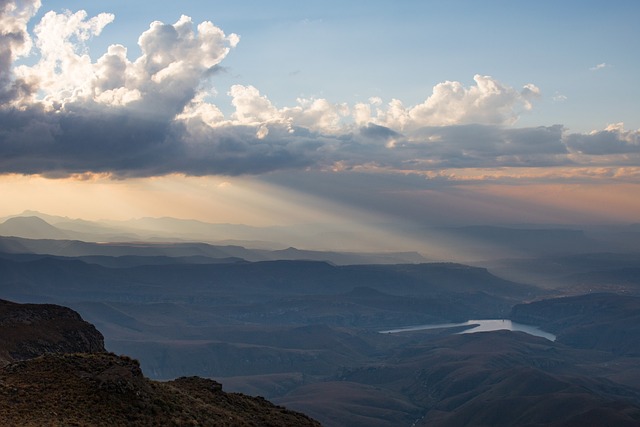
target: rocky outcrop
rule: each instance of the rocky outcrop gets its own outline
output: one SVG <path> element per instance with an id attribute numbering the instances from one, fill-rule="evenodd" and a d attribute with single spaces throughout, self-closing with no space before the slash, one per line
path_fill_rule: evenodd
<path id="1" fill-rule="evenodd" d="M 130 358 L 109 353 L 51 354 L 10 364 L 0 370 L 0 425 L 40 426 L 45 425 L 106 426 L 163 426 L 167 425 L 230 426 L 319 426 L 320 424 L 305 415 L 274 405 L 262 398 L 224 392 L 221 385 L 215 381 L 196 377 L 182 378 L 167 382 L 155 382 L 144 377 L 137 361 Z"/>
<path id="2" fill-rule="evenodd" d="M 51 304 L 20 304 L 0 299 L 0 366 L 13 361 L 18 361 L 33 358 L 48 353 L 88 353 L 105 352 L 103 336 L 93 325 L 83 320 L 78 313 L 68 308 Z"/>
<path id="3" fill-rule="evenodd" d="M 71 309 L 51 304 L 20 304 L 0 300 L 0 365 L 5 365 L 0 368 L 0 426 L 15 426 L 70 425 L 81 426 L 178 426 L 187 425 L 210 426 L 319 426 L 320 424 L 305 415 L 274 405 L 263 398 L 223 392 L 220 384 L 212 380 L 195 377 L 181 378 L 167 382 L 157 382 L 145 378 L 137 360 L 105 352 L 102 334 Z"/>

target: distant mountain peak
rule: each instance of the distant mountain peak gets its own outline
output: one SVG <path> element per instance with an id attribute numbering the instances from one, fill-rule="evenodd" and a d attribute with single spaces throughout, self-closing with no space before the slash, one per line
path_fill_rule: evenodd
<path id="1" fill-rule="evenodd" d="M 37 216 L 21 216 L 7 219 L 4 223 L 0 224 L 0 235 L 20 237 L 34 239 L 63 239 L 69 237 L 66 233 L 52 225 L 43 219 Z"/>
<path id="2" fill-rule="evenodd" d="M 33 210 L 24 210 L 19 216 L 23 217 L 28 216 L 36 216 L 40 217 L 47 216 L 49 215 L 43 213 L 39 211 Z"/>

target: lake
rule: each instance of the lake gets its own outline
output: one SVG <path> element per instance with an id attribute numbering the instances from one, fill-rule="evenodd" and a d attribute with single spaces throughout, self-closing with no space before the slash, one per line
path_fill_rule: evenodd
<path id="1" fill-rule="evenodd" d="M 484 319 L 480 320 L 470 320 L 460 323 L 427 324 L 380 331 L 380 333 L 396 333 L 434 329 L 442 329 L 466 326 L 470 328 L 456 333 L 461 334 L 492 331 L 501 330 L 520 331 L 528 334 L 545 338 L 551 341 L 555 341 L 556 337 L 555 335 L 542 330 L 535 326 L 518 323 L 507 319 Z"/>

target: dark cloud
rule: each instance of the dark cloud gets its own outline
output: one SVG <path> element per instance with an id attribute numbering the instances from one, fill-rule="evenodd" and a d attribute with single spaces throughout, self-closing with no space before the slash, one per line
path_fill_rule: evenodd
<path id="1" fill-rule="evenodd" d="M 401 134 L 387 127 L 382 126 L 370 123 L 368 125 L 360 128 L 360 133 L 363 137 L 373 139 L 378 139 L 387 141 L 391 139 L 403 137 Z"/>
<path id="2" fill-rule="evenodd" d="M 424 127 L 406 136 L 395 135 L 394 142 L 379 154 L 378 162 L 384 165 L 418 170 L 444 168 L 527 166 L 528 167 L 567 164 L 567 150 L 562 140 L 563 128 L 559 125 L 547 127 L 523 128 L 518 129 L 487 125 L 457 125 L 450 126 Z"/>
<path id="3" fill-rule="evenodd" d="M 186 156 L 180 160 L 178 172 L 193 175 L 207 175 L 220 174 L 227 175 L 260 174 L 276 170 L 284 170 L 305 168 L 314 164 L 315 150 L 321 146 L 321 142 L 308 137 L 292 138 L 285 129 L 272 128 L 265 138 L 257 138 L 255 127 L 243 126 L 210 128 L 205 135 L 205 139 L 192 139 L 186 136 L 181 137 Z"/>
<path id="4" fill-rule="evenodd" d="M 183 123 L 164 121 L 132 111 L 119 110 L 112 112 L 102 110 L 77 112 L 49 113 L 36 110 L 21 111 L 13 109 L 0 111 L 0 173 L 41 174 L 54 177 L 88 172 L 112 174 L 116 177 L 155 176 L 176 173 L 191 175 L 222 175 L 257 174 L 279 169 L 301 168 L 313 163 L 307 154 L 320 144 L 304 137 L 300 139 L 287 138 L 275 131 L 263 139 L 257 139 L 254 128 L 243 126 L 212 129 L 195 140 L 187 131 Z"/>
<path id="5" fill-rule="evenodd" d="M 8 109 L 0 110 L 0 172 L 60 176 L 90 172 L 111 174 L 116 177 L 142 176 L 156 176 L 175 173 L 190 175 L 226 175 L 259 174 L 279 170 L 302 169 L 327 169 L 339 164 L 348 169 L 368 165 L 411 171 L 435 170 L 445 168 L 523 166 L 544 166 L 568 163 L 560 126 L 514 129 L 491 126 L 472 125 L 423 128 L 415 134 L 405 136 L 382 126 L 370 125 L 355 133 L 328 135 L 302 128 L 271 124 L 265 135 L 260 135 L 258 126 L 234 125 L 211 127 L 196 119 L 182 121 L 146 114 L 136 109 L 106 107 L 97 105 L 93 108 L 72 108 L 54 113 L 35 108 L 27 110 Z"/>
<path id="6" fill-rule="evenodd" d="M 167 141 L 168 130 L 166 124 L 123 113 L 109 114 L 85 111 L 81 114 L 67 112 L 55 114 L 34 110 L 21 111 L 17 110 L 0 112 L 0 166 L 5 173 L 42 174 L 54 176 L 65 176 L 70 174 L 87 172 L 148 175 L 159 171 L 158 166 L 163 158 L 169 157 L 169 153 L 176 155 L 176 146 Z"/>
<path id="7" fill-rule="evenodd" d="M 572 150 L 583 154 L 594 155 L 626 154 L 629 153 L 640 153 L 640 131 L 624 131 L 621 125 L 613 125 L 604 130 L 587 134 L 571 134 L 566 137 L 566 144 Z"/>

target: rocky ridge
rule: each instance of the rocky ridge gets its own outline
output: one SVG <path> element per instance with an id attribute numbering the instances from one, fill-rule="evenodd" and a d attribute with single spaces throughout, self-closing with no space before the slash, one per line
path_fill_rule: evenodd
<path id="1" fill-rule="evenodd" d="M 222 385 L 212 380 L 196 377 L 183 377 L 167 382 L 152 381 L 144 377 L 138 361 L 128 357 L 106 352 L 100 332 L 71 309 L 55 305 L 18 304 L 0 299 L 0 363 L 5 366 L 0 367 L 0 425 L 27 426 L 60 425 L 93 426 L 183 426 L 187 425 L 212 426 L 319 426 L 319 423 L 304 415 L 273 404 L 261 397 L 252 397 L 237 393 L 227 393 L 222 390 Z"/>
<path id="2" fill-rule="evenodd" d="M 46 353 L 94 353 L 105 352 L 104 337 L 91 323 L 84 321 L 78 313 L 66 307 L 52 304 L 20 304 L 0 299 L 0 362 L 0 366 L 15 361 L 30 359 Z"/>

